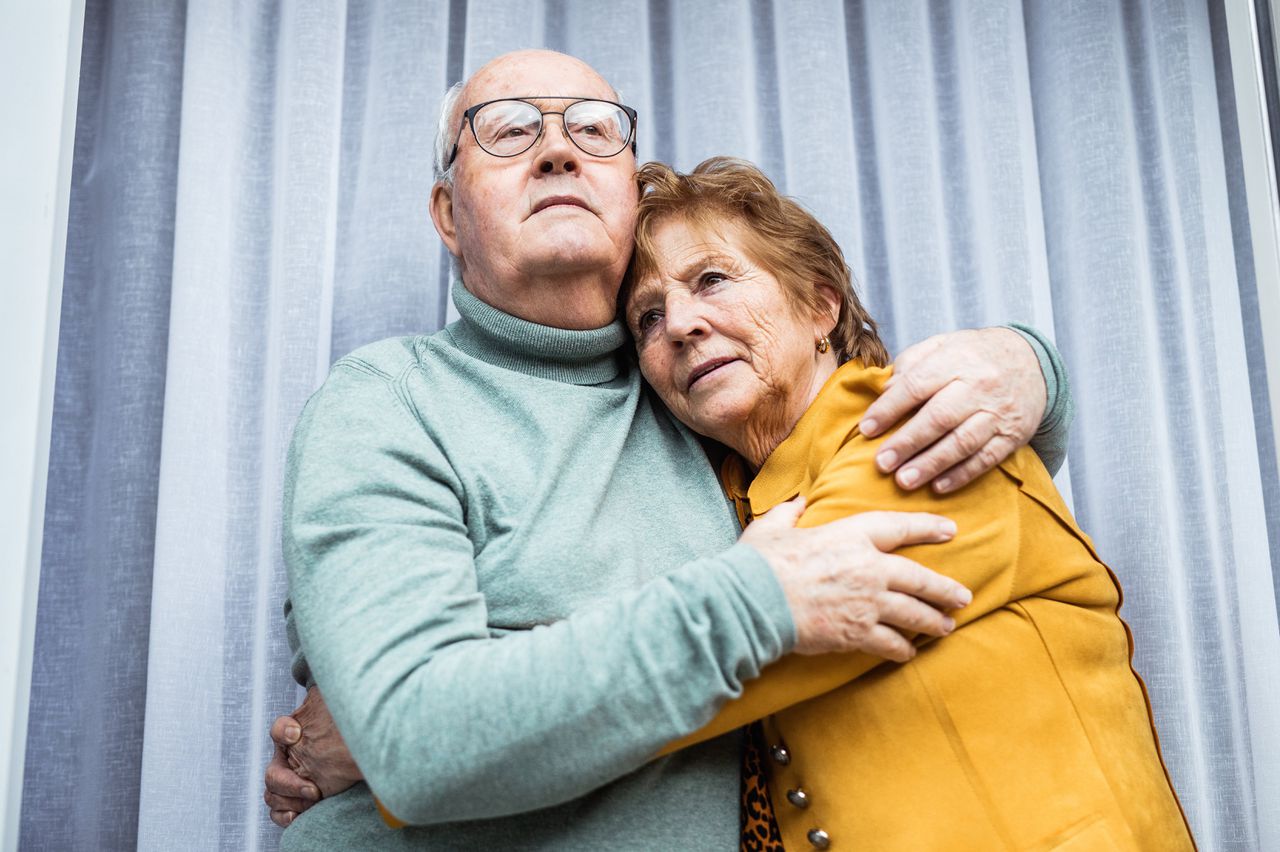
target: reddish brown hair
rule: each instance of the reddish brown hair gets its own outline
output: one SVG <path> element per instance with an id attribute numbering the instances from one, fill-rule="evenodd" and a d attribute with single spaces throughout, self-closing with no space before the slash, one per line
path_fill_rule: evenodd
<path id="1" fill-rule="evenodd" d="M 682 174 L 661 163 L 646 163 L 636 175 L 641 194 L 635 232 L 635 250 L 624 281 L 621 297 L 624 304 L 634 282 L 656 273 L 653 233 L 660 222 L 676 218 L 699 228 L 713 229 L 727 221 L 743 224 L 744 251 L 779 280 L 793 307 L 824 314 L 829 308 L 819 288 L 826 284 L 840 296 L 837 324 L 828 336 L 840 362 L 856 357 L 868 365 L 883 366 L 890 362 L 875 323 L 854 292 L 851 273 L 838 244 L 817 219 L 791 199 L 780 194 L 772 182 L 754 165 L 734 158 L 718 157 L 701 162 L 691 173 Z"/>

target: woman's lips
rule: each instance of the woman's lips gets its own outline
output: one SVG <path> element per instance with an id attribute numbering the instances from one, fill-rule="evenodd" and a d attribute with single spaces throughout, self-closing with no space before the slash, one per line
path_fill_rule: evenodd
<path id="1" fill-rule="evenodd" d="M 687 390 L 692 390 L 695 384 L 704 378 L 716 372 L 722 367 L 740 360 L 737 358 L 729 358 L 718 358 L 709 360 L 699 365 L 690 373 L 690 378 L 687 385 Z"/>

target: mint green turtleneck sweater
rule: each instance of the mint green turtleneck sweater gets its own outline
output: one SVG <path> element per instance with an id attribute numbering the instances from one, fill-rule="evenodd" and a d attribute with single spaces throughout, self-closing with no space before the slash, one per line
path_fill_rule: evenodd
<path id="1" fill-rule="evenodd" d="M 735 849 L 737 844 L 739 744 L 736 734 L 648 763 L 663 745 L 698 728 L 794 642 L 794 627 L 782 592 L 765 561 L 749 546 L 735 544 L 738 527 L 699 442 L 670 415 L 619 352 L 626 338 L 621 324 L 583 333 L 539 326 L 502 313 L 455 286 L 460 319 L 434 336 L 384 340 L 341 359 L 301 415 L 290 452 L 285 491 L 284 542 L 295 624 L 305 660 L 368 783 L 317 804 L 284 833 L 284 849 Z M 395 815 L 419 827 L 392 831 L 376 815 L 370 787 Z"/>

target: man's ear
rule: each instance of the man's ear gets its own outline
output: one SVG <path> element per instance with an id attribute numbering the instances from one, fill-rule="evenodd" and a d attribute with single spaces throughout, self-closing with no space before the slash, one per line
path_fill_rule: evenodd
<path id="1" fill-rule="evenodd" d="M 453 211 L 452 198 L 453 186 L 437 180 L 432 189 L 429 208 L 430 214 L 438 234 L 448 250 L 455 257 L 460 257 L 458 246 L 456 224 Z"/>

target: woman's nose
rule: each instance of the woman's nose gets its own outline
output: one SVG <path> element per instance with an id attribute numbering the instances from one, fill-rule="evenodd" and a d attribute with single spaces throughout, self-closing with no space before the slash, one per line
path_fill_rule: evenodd
<path id="1" fill-rule="evenodd" d="M 706 335 L 709 329 L 704 314 L 694 299 L 687 296 L 670 297 L 666 306 L 665 329 L 668 338 L 675 343 L 683 343 Z"/>

